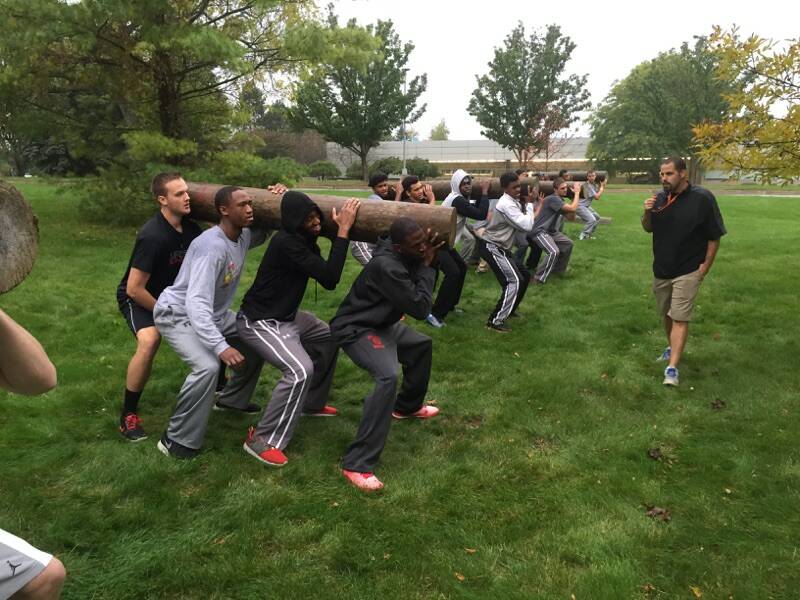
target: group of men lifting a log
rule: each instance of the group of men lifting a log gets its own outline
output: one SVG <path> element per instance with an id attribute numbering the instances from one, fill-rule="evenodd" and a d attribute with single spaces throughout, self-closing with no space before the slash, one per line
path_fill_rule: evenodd
<path id="1" fill-rule="evenodd" d="M 158 444 L 159 451 L 176 458 L 192 458 L 201 450 L 211 410 L 261 413 L 251 399 L 264 361 L 282 372 L 258 424 L 248 429 L 244 451 L 263 463 L 282 467 L 288 460 L 285 453 L 301 416 L 330 418 L 338 413 L 327 401 L 340 348 L 375 380 L 372 392 L 366 397 L 358 432 L 342 458 L 342 475 L 361 490 L 377 490 L 384 485 L 373 473 L 388 436 L 391 419 L 436 417 L 439 408 L 424 403 L 431 370 L 432 340 L 402 323 L 406 315 L 441 328 L 449 312 L 457 309 L 467 270 L 464 256 L 476 250 L 500 282 L 502 293 L 487 322 L 488 329 L 505 333 L 531 281 L 543 285 L 551 274 L 565 271 L 573 244 L 560 230 L 559 217 L 580 211 L 582 195 L 591 201 L 601 195 L 604 187 L 594 188 L 595 173 L 589 172 L 586 184 L 573 183 L 571 203 L 564 202 L 571 189 L 563 176 L 553 179 L 551 196 L 521 181 L 513 171 L 500 176 L 501 197 L 490 204 L 488 182 L 480 182 L 481 198 L 471 201 L 473 181 L 463 169 L 454 172 L 443 206 L 456 209 L 461 254 L 415 220 L 399 216 L 375 244 L 354 243 L 352 252 L 363 267 L 329 325 L 300 307 L 309 278 L 332 290 L 339 284 L 350 243 L 349 236 L 362 202 L 352 197 L 326 215 L 308 196 L 279 184 L 268 189 L 280 197 L 281 226 L 273 235 L 237 314 L 231 310 L 248 249 L 265 241 L 267 234 L 253 225 L 253 200 L 246 191 L 229 185 L 218 190 L 213 201 L 221 222 L 203 232 L 190 218 L 189 187 L 178 173 L 158 173 L 151 189 L 160 209 L 141 229 L 117 293 L 120 309 L 138 343 L 129 365 L 119 431 L 131 442 L 147 438 L 137 408 L 162 336 L 190 368 L 167 427 Z M 372 177 L 373 199 L 435 204 L 434 191 L 415 177 L 404 177 L 393 199 L 385 175 Z M 686 340 L 668 301 L 659 300 L 673 353 L 671 386 L 677 384 L 676 357 Z M 316 242 L 325 221 L 336 224 L 336 233 L 326 259 Z M 720 224 L 709 230 L 718 238 L 724 231 L 717 208 L 703 218 Z M 524 263 L 528 246 L 534 249 L 526 264 L 535 268 L 541 252 L 548 254 L 531 276 Z M 691 255 L 706 256 L 700 234 Z M 438 271 L 444 275 L 435 301 L 432 297 Z M 683 179 L 675 183 L 681 194 L 690 189 Z M 398 363 L 404 375 L 398 392 Z M 468 227 L 468 219 L 478 220 L 477 226 Z M 653 230 L 649 218 L 644 229 Z"/>
<path id="2" fill-rule="evenodd" d="M 190 218 L 188 186 L 178 173 L 162 173 L 153 178 L 152 191 L 161 209 L 140 230 L 129 264 L 118 290 L 119 307 L 138 343 L 128 368 L 120 431 L 131 442 L 146 439 L 137 406 L 162 336 L 191 369 L 179 392 L 176 407 L 157 446 L 162 453 L 178 458 L 192 458 L 201 450 L 211 409 L 257 414 L 261 409 L 250 401 L 264 361 L 278 368 L 282 374 L 256 427 L 249 428 L 243 449 L 259 461 L 276 467 L 287 464 L 286 449 L 301 416 L 336 417 L 337 410 L 326 403 L 340 348 L 374 378 L 374 388 L 364 402 L 363 415 L 356 436 L 342 458 L 342 474 L 358 488 L 370 491 L 384 486 L 373 473 L 388 436 L 391 419 L 432 418 L 439 408 L 423 404 L 431 370 L 432 340 L 401 323 L 404 314 L 422 320 L 429 314 L 436 273 L 433 265 L 445 242 L 409 218 L 398 217 L 372 250 L 372 258 L 360 273 L 329 325 L 312 314 L 299 309 L 308 280 L 313 279 L 327 289 L 334 289 L 341 278 L 349 244 L 349 235 L 361 203 L 352 198 L 326 216 L 307 195 L 278 185 L 268 189 L 281 197 L 281 229 L 273 234 L 250 289 L 246 291 L 238 314 L 231 310 L 248 249 L 263 242 L 267 235 L 253 226 L 253 203 L 246 191 L 229 185 L 220 189 L 213 200 L 221 222 L 202 232 Z M 326 259 L 316 243 L 325 219 L 331 219 L 338 228 Z M 219 381 L 221 366 L 231 369 L 231 379 Z M 398 361 L 403 367 L 402 383 L 398 393 Z"/>
<path id="3" fill-rule="evenodd" d="M 529 283 L 544 284 L 553 273 L 559 274 L 566 271 L 574 242 L 562 232 L 564 215 L 578 214 L 586 224 L 578 239 L 591 239 L 601 217 L 590 205 L 604 193 L 605 183 L 596 184 L 597 173 L 589 170 L 586 181 L 569 186 L 565 169 L 552 182 L 552 194 L 544 195 L 536 185 L 519 181 L 522 171 L 505 173 L 500 179 L 501 196 L 489 199 L 489 181 L 479 181 L 481 197 L 473 199 L 473 179 L 463 170 L 457 169 L 450 178 L 450 193 L 443 199 L 442 206 L 455 208 L 457 215 L 456 243 L 461 247 L 458 251 L 453 247 L 442 248 L 437 255 L 437 267 L 443 278 L 431 310 L 426 320 L 432 327 L 441 328 L 450 312 L 457 311 L 469 263 L 478 264 L 478 273 L 491 269 L 502 287 L 501 297 L 487 322 L 487 327 L 498 332 L 508 332 L 507 319 L 516 316 L 516 308 L 524 296 Z M 373 190 L 371 200 L 391 200 L 434 205 L 436 199 L 431 186 L 424 184 L 415 176 L 404 177 L 394 191 L 389 187 L 387 175 L 380 173 L 371 176 L 369 183 Z M 353 256 L 363 265 L 371 259 L 370 244 L 356 241 L 352 249 Z M 564 201 L 571 191 L 573 197 L 571 204 Z"/>

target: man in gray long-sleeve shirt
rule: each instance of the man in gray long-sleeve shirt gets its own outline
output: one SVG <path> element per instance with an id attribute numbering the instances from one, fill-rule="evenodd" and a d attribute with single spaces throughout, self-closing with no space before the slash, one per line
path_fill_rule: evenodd
<path id="1" fill-rule="evenodd" d="M 177 404 L 166 431 L 158 443 L 159 451 L 177 458 L 193 458 L 202 446 L 206 428 L 213 401 L 220 360 L 235 372 L 219 397 L 218 406 L 246 412 L 252 412 L 249 400 L 255 388 L 263 362 L 236 338 L 235 314 L 229 310 L 241 276 L 247 250 L 264 240 L 257 240 L 249 228 L 253 220 L 252 200 L 244 190 L 230 186 L 220 188 L 215 197 L 215 206 L 221 216 L 220 224 L 205 231 L 191 243 L 174 284 L 162 292 L 154 308 L 154 319 L 159 332 L 191 369 L 178 395 Z M 274 193 L 282 194 L 286 187 L 279 185 L 269 189 Z"/>

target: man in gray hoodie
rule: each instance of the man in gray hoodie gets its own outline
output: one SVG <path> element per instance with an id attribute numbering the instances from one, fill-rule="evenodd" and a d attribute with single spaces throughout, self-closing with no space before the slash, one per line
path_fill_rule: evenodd
<path id="1" fill-rule="evenodd" d="M 218 398 L 218 407 L 246 412 L 257 412 L 258 408 L 249 404 L 263 362 L 236 337 L 236 316 L 230 309 L 242 273 L 247 249 L 263 242 L 266 235 L 254 235 L 249 228 L 253 221 L 252 198 L 243 190 L 229 185 L 220 189 L 215 196 L 215 206 L 221 217 L 220 224 L 205 231 L 191 243 L 174 284 L 162 292 L 154 308 L 154 320 L 160 334 L 191 369 L 178 395 L 176 409 L 163 436 L 157 446 L 162 453 L 177 458 L 194 458 L 201 448 L 214 398 L 215 386 L 221 361 L 235 372 Z M 275 194 L 282 194 L 287 190 L 282 184 L 267 188 Z"/>

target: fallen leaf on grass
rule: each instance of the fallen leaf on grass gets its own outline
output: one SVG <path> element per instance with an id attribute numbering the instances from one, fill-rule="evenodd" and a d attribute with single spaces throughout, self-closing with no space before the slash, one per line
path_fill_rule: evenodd
<path id="1" fill-rule="evenodd" d="M 457 580 L 461 582 L 462 582 L 465 580 L 465 576 L 458 572 L 455 572 L 454 574 Z"/>
<path id="2" fill-rule="evenodd" d="M 473 548 L 465 548 L 465 552 L 468 554 L 475 554 L 477 551 L 477 549 Z"/>
<path id="3" fill-rule="evenodd" d="M 647 455 L 652 459 L 657 460 L 661 460 L 659 459 L 663 458 L 663 454 L 660 448 L 656 447 L 657 448 L 652 448 L 647 451 Z"/>
<path id="4" fill-rule="evenodd" d="M 656 590 L 655 586 L 651 584 L 646 584 L 640 587 L 645 594 L 650 594 Z"/>
<path id="5" fill-rule="evenodd" d="M 726 407 L 726 403 L 725 401 L 720 399 L 717 399 L 713 401 L 712 400 L 711 405 L 712 409 L 719 410 Z"/>
<path id="6" fill-rule="evenodd" d="M 691 586 L 690 588 L 694 596 L 698 599 L 702 598 L 703 594 L 703 593 L 699 587 L 695 586 Z"/>
<path id="7" fill-rule="evenodd" d="M 520 354 L 517 352 L 515 352 L 513 353 L 515 357 L 520 358 Z"/>
<path id="8" fill-rule="evenodd" d="M 664 521 L 671 521 L 671 515 L 669 510 L 661 507 L 647 505 L 646 516 L 659 520 Z"/>
<path id="9" fill-rule="evenodd" d="M 432 399 L 426 400 L 427 405 L 428 404 L 432 404 L 433 405 L 437 404 L 438 400 L 434 398 L 430 398 Z"/>

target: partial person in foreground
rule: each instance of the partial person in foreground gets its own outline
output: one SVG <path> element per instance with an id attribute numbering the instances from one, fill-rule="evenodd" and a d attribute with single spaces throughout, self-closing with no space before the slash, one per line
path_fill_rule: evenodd
<path id="1" fill-rule="evenodd" d="M 34 547 L 24 540 L 0 528 L 0 598 L 13 598 L 41 600 L 54 600 L 59 598 L 66 576 L 64 565 L 56 558 Z M 26 330 L 0 309 L 0 389 L 16 394 L 31 395 L 42 394 L 54 388 L 57 382 L 56 370 L 40 343 Z"/>
<path id="2" fill-rule="evenodd" d="M 246 452 L 266 465 L 281 467 L 289 461 L 283 451 L 291 441 L 300 415 L 328 417 L 337 415 L 337 410 L 327 403 L 339 349 L 331 338 L 329 325 L 310 312 L 299 309 L 310 277 L 332 291 L 340 281 L 347 254 L 350 229 L 355 221 L 360 202 L 353 198 L 347 200 L 339 213 L 334 207 L 329 218 L 338 226 L 337 237 L 333 240 L 327 260 L 323 259 L 317 241 L 322 229 L 324 217 L 319 207 L 304 192 L 290 191 L 283 196 L 281 203 L 281 230 L 274 235 L 263 257 L 254 282 L 245 295 L 236 322 L 239 337 L 265 361 L 282 372 L 257 427 L 251 427 L 243 447 Z"/>
<path id="3" fill-rule="evenodd" d="M 414 418 L 425 419 L 436 416 L 440 409 L 424 404 L 432 366 L 432 339 L 399 322 L 403 314 L 422 320 L 430 313 L 435 275 L 434 263 L 437 252 L 443 244 L 435 233 L 425 232 L 413 219 L 399 218 L 393 222 L 388 236 L 379 239 L 373 258 L 358 276 L 331 322 L 331 335 L 355 364 L 370 373 L 375 383 L 373 390 L 364 400 L 363 414 L 355 440 L 349 446 L 341 462 L 343 475 L 355 486 L 366 491 L 380 490 L 384 484 L 373 474 L 387 439 L 392 419 Z M 402 365 L 403 381 L 398 394 L 398 363 Z"/>
<path id="4" fill-rule="evenodd" d="M 525 295 L 529 283 L 530 275 L 523 265 L 518 264 L 512 250 L 518 232 L 529 233 L 534 225 L 534 211 L 532 205 L 520 202 L 520 184 L 518 176 L 513 172 L 506 172 L 500 178 L 500 185 L 504 192 L 493 209 L 491 219 L 478 243 L 481 256 L 491 268 L 502 288 L 502 293 L 486 324 L 488 329 L 503 333 L 511 331 L 505 322 L 509 317 L 516 316 L 516 310 Z"/>
<path id="5" fill-rule="evenodd" d="M 179 392 L 175 410 L 157 447 L 162 453 L 176 458 L 189 459 L 197 455 L 202 447 L 211 408 L 248 413 L 257 413 L 261 409 L 250 402 L 263 362 L 237 336 L 235 315 L 230 309 L 243 269 L 247 250 L 263 242 L 266 236 L 264 232 L 250 230 L 253 220 L 252 199 L 244 189 L 226 185 L 215 194 L 215 207 L 220 216 L 220 224 L 206 230 L 192 242 L 174 284 L 163 291 L 154 307 L 154 319 L 160 333 L 191 370 Z M 215 402 L 213 398 L 221 361 L 235 372 Z M 279 184 L 269 190 L 282 195 L 287 189 Z"/>
<path id="6" fill-rule="evenodd" d="M 686 163 L 681 157 L 669 157 L 662 162 L 660 173 L 663 191 L 644 201 L 644 213 L 641 219 L 643 229 L 653 235 L 653 289 L 659 313 L 663 320 L 668 345 L 659 359 L 669 362 L 664 372 L 664 385 L 675 386 L 679 384 L 678 366 L 686 343 L 696 297 L 701 284 L 714 262 L 722 237 L 726 231 L 715 197 L 707 189 L 689 184 Z"/>

